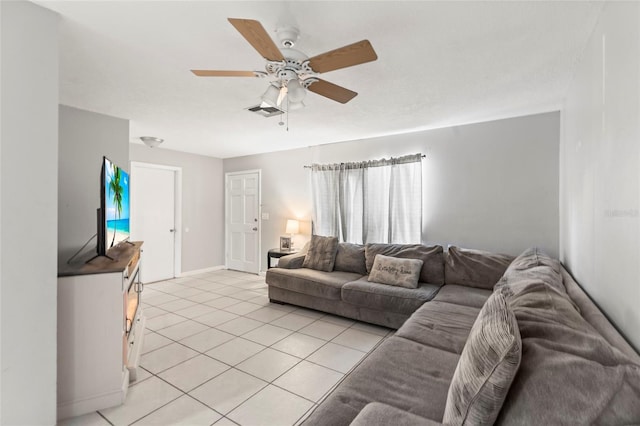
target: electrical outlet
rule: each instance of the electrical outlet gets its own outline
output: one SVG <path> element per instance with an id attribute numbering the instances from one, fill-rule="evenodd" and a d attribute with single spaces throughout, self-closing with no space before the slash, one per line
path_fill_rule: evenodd
<path id="1" fill-rule="evenodd" d="M 269 220 L 269 213 L 263 212 L 261 215 L 262 220 Z"/>

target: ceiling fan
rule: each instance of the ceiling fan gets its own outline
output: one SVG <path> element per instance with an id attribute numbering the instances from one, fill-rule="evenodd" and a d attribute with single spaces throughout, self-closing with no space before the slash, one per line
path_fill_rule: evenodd
<path id="1" fill-rule="evenodd" d="M 276 31 L 283 48 L 279 48 L 269 36 L 261 23 L 255 20 L 228 18 L 230 22 L 261 56 L 267 60 L 265 71 L 194 70 L 190 70 L 198 77 L 269 77 L 273 79 L 268 89 L 262 97 L 263 103 L 275 108 L 284 108 L 288 111 L 304 107 L 303 101 L 307 90 L 343 104 L 357 96 L 356 92 L 318 78 L 319 74 L 376 60 L 377 56 L 369 40 L 363 40 L 310 58 L 303 53 L 293 48 L 299 36 L 299 31 L 292 27 L 282 27 Z"/>

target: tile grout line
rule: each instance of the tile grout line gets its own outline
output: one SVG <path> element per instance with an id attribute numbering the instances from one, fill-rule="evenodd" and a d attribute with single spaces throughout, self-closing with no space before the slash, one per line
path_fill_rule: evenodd
<path id="1" fill-rule="evenodd" d="M 187 338 L 207 331 L 209 330 L 205 330 L 186 336 L 179 340 L 175 340 L 156 331 L 152 331 L 169 340 L 173 343 L 176 343 L 189 349 L 196 351 L 200 355 L 204 355 L 209 357 L 226 365 L 228 364 L 221 360 L 215 358 L 206 353 L 236 338 L 240 338 L 244 340 L 264 346 L 265 347 L 255 354 L 239 362 L 237 365 L 251 358 L 264 351 L 264 349 L 269 348 L 284 354 L 295 357 L 301 360 L 304 360 L 308 362 L 331 370 L 343 374 L 347 374 L 339 370 L 316 363 L 307 359 L 319 350 L 324 347 L 329 343 L 359 352 L 361 352 L 365 357 L 373 348 L 369 351 L 365 351 L 337 343 L 332 341 L 346 331 L 352 327 L 347 328 L 334 337 L 330 340 L 325 339 L 303 333 L 299 331 L 293 331 L 288 335 L 267 346 L 242 336 L 262 326 L 259 326 L 240 335 L 236 335 L 216 328 L 218 326 L 209 326 L 203 323 L 198 323 L 201 324 L 206 325 L 211 329 L 232 335 L 234 338 L 214 346 L 206 350 L 206 352 L 201 352 L 180 341 Z M 283 351 L 273 347 L 271 347 L 295 333 L 299 333 L 303 335 L 325 341 L 322 345 L 303 358 Z M 187 361 L 196 357 L 198 355 L 195 355 L 161 371 L 158 373 L 161 373 L 167 370 L 175 367 Z M 145 353 L 141 355 L 144 355 L 151 353 L 170 345 L 171 343 L 167 344 Z M 373 335 L 381 338 L 378 343 L 384 340 L 386 337 L 375 335 Z M 270 323 L 263 323 L 264 326 Z M 236 365 L 229 365 L 233 368 Z M 319 320 L 319 319 L 313 322 L 319 321 Z M 223 325 L 223 323 L 217 325 Z M 292 330 L 284 329 L 290 331 Z M 374 348 L 378 345 L 376 344 Z M 170 326 L 165 328 L 172 327 Z M 181 323 L 177 323 L 176 325 Z M 314 324 L 312 323 L 308 325 Z"/>
<path id="2" fill-rule="evenodd" d="M 328 340 L 311 335 L 305 333 L 300 331 L 302 329 L 322 320 L 322 317 L 315 320 L 309 324 L 297 330 L 293 330 L 287 329 L 283 327 L 278 327 L 286 330 L 291 332 L 290 334 L 280 339 L 268 346 L 262 345 L 266 348 L 271 348 L 277 351 L 306 361 L 322 367 L 328 368 L 341 374 L 347 374 L 343 372 L 329 367 L 327 367 L 313 362 L 306 359 L 311 356 L 323 347 L 327 345 L 327 343 L 333 343 L 333 344 L 363 353 L 363 357 L 370 352 L 373 348 L 369 349 L 368 351 L 364 351 L 360 349 L 351 347 L 334 342 L 334 340 L 345 332 L 353 327 L 356 323 L 351 324 L 335 336 Z M 289 336 L 294 333 L 298 333 L 312 337 L 321 340 L 325 340 L 325 343 L 309 354 L 305 357 L 301 358 L 292 354 L 287 353 L 276 348 L 271 347 Z M 252 331 L 264 325 L 268 324 L 273 325 L 270 323 L 264 323 L 260 326 L 254 328 L 240 335 L 238 335 L 216 328 L 219 326 L 234 320 L 238 318 L 235 318 L 228 321 L 218 324 L 215 326 L 211 326 L 208 324 L 203 323 L 199 323 L 222 332 L 232 335 L 236 338 L 242 338 L 251 342 L 261 344 L 261 343 L 242 337 Z M 172 342 L 180 344 L 192 350 L 195 350 L 187 345 L 162 334 L 158 332 L 164 329 L 162 329 L 155 331 L 154 332 L 172 341 Z M 377 343 L 378 343 L 386 338 L 376 334 L 370 333 L 360 330 L 355 329 L 355 330 L 381 338 Z M 182 340 L 197 334 L 203 333 L 208 330 L 202 330 L 202 331 L 195 333 L 191 335 L 185 336 L 179 340 Z M 194 356 L 162 371 L 163 372 L 170 368 L 172 368 L 185 362 L 195 357 Z M 217 347 L 222 345 L 228 342 L 224 342 L 207 350 L 207 352 Z M 294 313 L 296 311 L 292 311 L 278 318 L 275 318 L 272 322 L 277 320 L 290 313 Z M 213 359 L 220 361 L 210 356 L 205 353 L 196 350 L 196 351 Z M 168 344 L 148 352 L 149 353 L 162 348 L 168 346 Z M 263 348 L 262 350 L 246 359 L 248 359 L 256 355 L 264 350 Z M 241 315 L 238 317 L 243 317 L 254 320 L 256 320 L 252 318 Z M 183 322 L 177 323 L 164 328 L 166 328 L 183 323 Z M 326 321 L 322 321 L 334 325 L 339 326 L 339 325 Z M 193 321 L 198 322 L 193 319 Z M 245 360 L 240 362 L 244 362 Z"/>
<path id="3" fill-rule="evenodd" d="M 324 314 L 319 317 L 305 315 L 302 312 L 296 314 L 312 319 L 313 321 L 295 330 L 277 326 L 272 323 L 290 314 L 296 313 L 301 308 L 287 309 L 279 309 L 268 304 L 264 305 L 251 302 L 247 299 L 237 299 L 232 296 L 240 292 L 256 290 L 251 288 L 237 287 L 233 284 L 225 284 L 224 282 L 214 281 L 194 277 L 195 280 L 213 282 L 223 287 L 232 287 L 239 290 L 228 294 L 220 294 L 194 286 L 185 286 L 178 282 L 173 283 L 186 289 L 197 289 L 202 294 L 209 293 L 219 297 L 203 302 L 194 301 L 181 296 L 176 296 L 176 292 L 183 289 L 168 290 L 152 289 L 177 299 L 156 305 L 149 305 L 167 313 L 171 313 L 186 319 L 179 322 L 157 330 L 149 329 L 151 333 L 155 333 L 172 342 L 157 348 L 144 354 L 148 354 L 163 348 L 173 343 L 177 343 L 197 353 L 193 356 L 186 359 L 157 373 L 153 373 L 145 369 L 151 376 L 144 379 L 140 382 L 133 383 L 136 385 L 153 376 L 179 390 L 181 395 L 135 421 L 138 421 L 181 397 L 186 395 L 208 407 L 224 418 L 234 421 L 223 414 L 191 395 L 190 393 L 232 369 L 255 378 L 266 384 L 239 404 L 231 409 L 227 414 L 233 411 L 270 385 L 296 396 L 312 404 L 310 408 L 293 423 L 297 425 L 309 412 L 317 407 L 319 401 L 321 401 L 355 368 L 378 346 L 388 338 L 389 331 L 384 335 L 354 328 L 360 322 L 354 321 L 346 326 L 326 319 L 328 315 Z M 335 372 L 343 376 L 333 385 L 316 401 L 307 398 L 292 391 L 275 384 L 274 382 L 300 364 L 304 361 Z M 168 370 L 183 364 L 200 355 L 203 355 L 228 367 L 222 372 L 186 392 L 180 389 L 158 375 Z M 268 381 L 242 370 L 237 366 L 265 351 L 268 348 L 291 357 L 297 360 L 294 364 L 272 380 Z M 362 357 L 345 373 L 308 360 L 308 358 L 327 345 L 329 343 L 362 353 Z M 229 364 L 205 353 L 238 338 L 264 346 L 261 350 L 234 365 Z M 221 311 L 235 315 L 236 317 L 213 326 L 196 320 L 199 316 L 207 315 L 207 313 L 190 318 L 166 309 L 161 306 L 184 299 L 194 305 L 178 310 L 184 310 L 201 305 L 207 306 L 216 310 L 211 312 Z M 302 358 L 275 348 L 273 346 L 296 333 L 323 341 L 322 345 Z M 204 352 L 195 349 L 180 341 L 185 339 L 208 331 L 212 329 L 234 336 L 233 338 L 209 348 Z M 351 329 L 379 338 L 375 345 L 367 351 L 335 343 L 334 340 Z M 243 336 L 267 324 L 287 331 L 290 333 L 268 345 L 264 345 L 244 337 Z M 190 321 L 209 327 L 207 329 L 181 337 L 179 341 L 162 334 L 162 330 Z M 319 321 L 343 328 L 338 334 L 329 339 L 321 338 L 299 331 Z M 260 322 L 259 326 L 252 328 L 239 335 L 216 328 L 239 318 L 244 318 Z M 248 315 L 266 307 L 281 311 L 284 314 L 267 322 L 249 317 Z M 225 309 L 244 302 L 255 304 L 258 308 L 244 314 L 239 314 Z M 205 303 L 225 297 L 237 300 L 237 302 L 222 308 L 216 308 Z M 242 280 L 236 284 L 254 281 L 258 282 L 262 280 Z M 255 298 L 269 295 L 260 294 Z M 160 283 L 172 282 L 168 280 Z M 199 295 L 195 293 L 192 297 Z"/>

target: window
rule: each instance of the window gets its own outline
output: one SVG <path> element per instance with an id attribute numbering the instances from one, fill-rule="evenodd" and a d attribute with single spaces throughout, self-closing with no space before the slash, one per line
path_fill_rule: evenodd
<path id="1" fill-rule="evenodd" d="M 312 204 L 313 233 L 319 235 L 336 236 L 342 241 L 357 243 L 421 243 L 422 196 L 421 155 L 416 154 L 397 158 L 361 162 L 324 165 L 315 164 L 311 166 Z"/>

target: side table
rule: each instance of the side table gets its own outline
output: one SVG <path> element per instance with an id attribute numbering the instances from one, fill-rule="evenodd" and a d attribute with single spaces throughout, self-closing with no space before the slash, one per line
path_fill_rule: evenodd
<path id="1" fill-rule="evenodd" d="M 271 263 L 271 259 L 276 259 L 292 254 L 298 253 L 301 250 L 297 249 L 282 250 L 278 248 L 274 248 L 269 250 L 268 249 L 267 258 L 267 269 L 270 269 L 272 267 Z"/>

